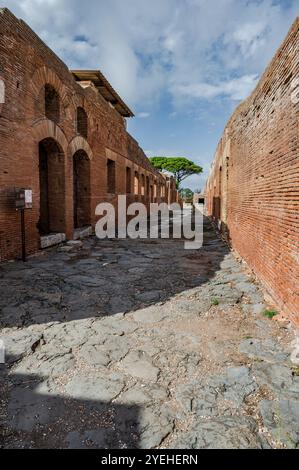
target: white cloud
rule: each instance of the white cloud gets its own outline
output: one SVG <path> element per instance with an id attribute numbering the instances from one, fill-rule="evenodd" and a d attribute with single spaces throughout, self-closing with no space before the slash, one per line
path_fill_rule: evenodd
<path id="1" fill-rule="evenodd" d="M 243 25 L 235 30 L 232 35 L 233 40 L 240 48 L 242 55 L 247 58 L 252 57 L 258 52 L 259 48 L 262 48 L 265 44 L 265 38 L 267 31 L 267 24 L 264 22 L 257 22 L 253 23 L 248 23 Z"/>
<path id="2" fill-rule="evenodd" d="M 88 7 L 80 0 L 6 0 L 6 5 L 25 20 L 70 67 L 100 68 L 117 90 L 131 106 L 138 108 L 140 103 L 150 106 L 166 95 L 172 97 L 175 108 L 189 103 L 192 96 L 195 106 L 198 99 L 215 99 L 223 96 L 232 100 L 243 99 L 255 86 L 257 77 L 263 70 L 288 30 L 298 11 L 297 1 L 293 0 L 293 6 L 287 9 L 272 0 L 249 1 L 245 0 L 153 0 L 89 0 Z"/>
<path id="3" fill-rule="evenodd" d="M 146 112 L 141 112 L 137 114 L 137 118 L 145 119 L 149 117 L 150 117 L 150 113 Z"/>
<path id="4" fill-rule="evenodd" d="M 258 75 L 247 75 L 225 82 L 220 82 L 219 84 L 215 85 L 207 83 L 195 83 L 183 85 L 179 85 L 174 89 L 174 93 L 181 95 L 187 98 L 213 99 L 220 96 L 228 97 L 233 100 L 242 100 L 247 97 L 257 83 L 258 79 Z"/>

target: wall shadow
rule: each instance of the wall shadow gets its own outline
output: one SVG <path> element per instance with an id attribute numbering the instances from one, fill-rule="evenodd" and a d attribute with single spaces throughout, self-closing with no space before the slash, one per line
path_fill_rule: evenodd
<path id="1" fill-rule="evenodd" d="M 216 233 L 211 221 L 204 217 L 204 244 L 200 250 L 184 250 L 184 240 L 107 240 L 103 241 L 93 238 L 87 239 L 81 251 L 70 253 L 59 252 L 55 249 L 31 259 L 25 264 L 19 262 L 0 265 L 1 291 L 0 295 L 1 315 L 0 320 L 2 327 L 15 327 L 26 330 L 30 326 L 47 326 L 52 322 L 63 323 L 91 318 L 102 318 L 165 303 L 175 295 L 204 285 L 213 279 L 226 255 L 230 253 L 228 246 Z M 14 364 L 22 361 L 22 357 L 10 357 L 5 366 L 0 366 L 0 447 L 5 448 L 65 448 L 136 449 L 141 447 L 142 435 L 141 423 L 143 408 L 135 403 L 131 406 L 103 401 L 99 390 L 95 395 L 100 399 L 71 398 L 57 394 L 57 384 L 51 388 L 54 378 L 15 373 L 12 368 Z"/>
<path id="2" fill-rule="evenodd" d="M 65 322 L 88 318 L 98 318 L 121 313 L 125 313 L 168 301 L 175 295 L 203 285 L 213 278 L 220 268 L 220 264 L 230 251 L 228 246 L 216 232 L 210 220 L 204 217 L 204 244 L 200 250 L 184 250 L 184 240 L 128 240 L 99 240 L 94 237 L 85 240 L 83 248 L 76 252 L 66 253 L 55 249 L 32 258 L 25 264 L 19 262 L 0 264 L 0 327 L 25 327 L 53 322 Z"/>
<path id="3" fill-rule="evenodd" d="M 0 365 L 0 386 L 1 396 L 0 405 L 1 409 L 0 422 L 0 448 L 5 449 L 132 449 L 138 449 L 140 445 L 140 408 L 134 404 L 131 406 L 81 398 L 77 399 L 56 395 L 48 391 L 49 383 L 48 378 L 32 375 L 9 374 L 9 365 Z M 8 362 L 12 363 L 14 359 L 10 357 Z"/>

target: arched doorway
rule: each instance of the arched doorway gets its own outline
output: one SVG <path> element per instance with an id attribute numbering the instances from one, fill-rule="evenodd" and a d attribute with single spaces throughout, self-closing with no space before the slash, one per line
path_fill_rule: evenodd
<path id="1" fill-rule="evenodd" d="M 40 194 L 40 216 L 38 224 L 38 228 L 41 236 L 48 235 L 54 233 L 65 233 L 65 183 L 64 160 L 64 154 L 58 143 L 52 138 L 46 138 L 39 143 L 39 172 Z"/>
<path id="2" fill-rule="evenodd" d="M 90 191 L 90 161 L 87 153 L 83 150 L 78 150 L 73 157 L 73 192 L 74 214 L 74 228 L 77 229 L 91 225 L 91 214 Z"/>

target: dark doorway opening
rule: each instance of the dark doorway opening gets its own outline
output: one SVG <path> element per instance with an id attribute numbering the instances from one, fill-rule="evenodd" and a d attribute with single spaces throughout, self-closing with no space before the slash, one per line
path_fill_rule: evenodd
<path id="1" fill-rule="evenodd" d="M 131 183 L 131 169 L 130 167 L 126 167 L 126 192 L 127 194 L 131 194 L 132 190 Z"/>
<path id="2" fill-rule="evenodd" d="M 107 192 L 110 194 L 115 194 L 116 190 L 116 166 L 115 161 L 108 159 L 107 162 Z"/>
<path id="3" fill-rule="evenodd" d="M 38 224 L 38 228 L 41 236 L 53 233 L 63 233 L 65 230 L 65 195 L 64 172 L 64 155 L 61 148 L 54 139 L 49 138 L 39 142 L 39 172 L 40 194 L 40 216 Z"/>
<path id="4" fill-rule="evenodd" d="M 45 235 L 49 233 L 50 229 L 49 216 L 49 209 L 48 186 L 48 162 L 47 153 L 44 146 L 40 142 L 39 149 L 39 168 L 40 190 L 40 212 L 39 227 L 39 231 L 41 235 Z"/>
<path id="5" fill-rule="evenodd" d="M 73 190 L 74 212 L 74 229 L 82 228 L 91 224 L 91 216 L 90 193 L 90 162 L 87 154 L 84 150 L 79 150 L 74 154 L 73 159 Z"/>

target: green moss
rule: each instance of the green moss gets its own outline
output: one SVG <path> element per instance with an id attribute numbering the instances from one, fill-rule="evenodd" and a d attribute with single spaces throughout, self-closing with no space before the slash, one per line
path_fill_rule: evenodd
<path id="1" fill-rule="evenodd" d="M 278 313 L 276 310 L 265 310 L 263 313 L 264 316 L 270 319 L 272 319 L 279 314 Z"/>
<path id="2" fill-rule="evenodd" d="M 216 306 L 218 306 L 220 302 L 219 301 L 218 299 L 214 298 L 212 299 L 211 300 L 211 305 Z"/>

